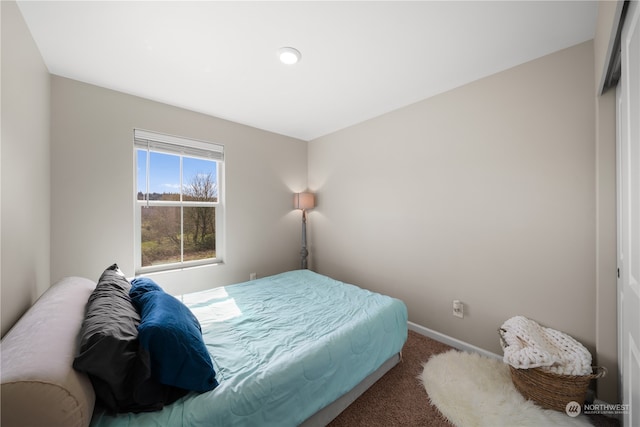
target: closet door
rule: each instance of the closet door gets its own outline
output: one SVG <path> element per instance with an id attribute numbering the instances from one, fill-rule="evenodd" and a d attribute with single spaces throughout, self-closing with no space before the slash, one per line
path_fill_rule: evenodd
<path id="1" fill-rule="evenodd" d="M 623 426 L 640 426 L 640 9 L 638 1 L 631 1 L 623 26 L 621 42 L 621 76 L 617 91 L 618 103 L 617 169 L 618 173 L 618 257 L 619 277 L 618 281 L 619 361 L 621 381 L 622 402 L 630 409 L 623 414 Z"/>

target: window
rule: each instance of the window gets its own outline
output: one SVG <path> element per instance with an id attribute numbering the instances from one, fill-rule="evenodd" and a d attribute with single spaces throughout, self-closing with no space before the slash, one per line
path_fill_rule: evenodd
<path id="1" fill-rule="evenodd" d="M 222 204 L 223 156 L 223 146 L 210 143 L 134 129 L 134 146 L 136 170 L 135 205 L 135 242 L 136 272 L 152 272 L 222 262 L 221 252 L 223 209 Z"/>

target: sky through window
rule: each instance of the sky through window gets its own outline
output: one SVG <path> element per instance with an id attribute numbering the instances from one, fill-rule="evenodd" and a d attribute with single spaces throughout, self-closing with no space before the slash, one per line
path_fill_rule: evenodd
<path id="1" fill-rule="evenodd" d="M 149 172 L 149 193 L 180 193 L 180 156 L 169 154 L 151 151 L 149 161 L 150 165 L 147 165 L 147 154 L 146 150 L 137 149 L 137 192 L 146 193 L 146 179 L 147 167 L 150 167 Z M 211 176 L 217 184 L 217 162 L 210 160 L 183 156 L 183 185 L 188 186 L 196 176 L 211 174 Z"/>

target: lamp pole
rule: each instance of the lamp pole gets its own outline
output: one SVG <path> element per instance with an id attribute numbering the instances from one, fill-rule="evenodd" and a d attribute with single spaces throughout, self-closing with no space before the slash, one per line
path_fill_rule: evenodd
<path id="1" fill-rule="evenodd" d="M 300 253 L 301 257 L 301 269 L 307 269 L 307 261 L 308 251 L 306 247 L 306 209 L 302 209 L 302 248 Z"/>
<path id="2" fill-rule="evenodd" d="M 301 258 L 301 269 L 307 269 L 307 259 L 308 255 L 306 233 L 306 210 L 314 208 L 315 204 L 315 197 L 313 193 L 307 192 L 294 194 L 294 208 L 302 210 L 302 248 L 300 252 Z"/>

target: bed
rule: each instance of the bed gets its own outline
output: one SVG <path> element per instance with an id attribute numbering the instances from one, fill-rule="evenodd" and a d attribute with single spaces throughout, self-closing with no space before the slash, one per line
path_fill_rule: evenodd
<path id="1" fill-rule="evenodd" d="M 202 327 L 203 337 L 213 361 L 219 383 L 218 387 L 207 393 L 189 395 L 157 412 L 111 416 L 97 413 L 91 423 L 96 427 L 112 427 L 145 425 L 232 426 L 298 426 L 348 392 L 390 359 L 394 361 L 407 338 L 407 318 L 405 305 L 397 300 L 361 289 L 306 270 L 297 270 L 257 280 L 180 296 L 180 300 L 193 312 Z"/>
<path id="2" fill-rule="evenodd" d="M 195 315 L 202 329 L 202 337 L 214 366 L 218 384 L 213 390 L 202 393 L 189 393 L 158 411 L 114 414 L 99 410 L 94 411 L 90 424 L 95 427 L 146 426 L 321 426 L 327 424 L 372 384 L 399 361 L 401 349 L 407 339 L 407 309 L 402 301 L 362 289 L 307 270 L 297 270 L 234 285 L 215 288 L 177 297 Z"/>

